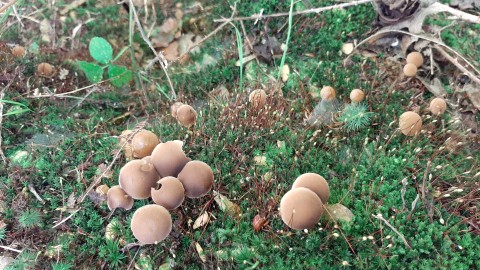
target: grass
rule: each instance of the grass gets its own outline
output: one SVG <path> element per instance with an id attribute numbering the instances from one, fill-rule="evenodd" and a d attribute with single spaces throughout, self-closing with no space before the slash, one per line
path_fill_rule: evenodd
<path id="1" fill-rule="evenodd" d="M 199 114 L 196 129 L 182 129 L 168 113 L 169 99 L 156 90 L 114 89 L 105 85 L 77 107 L 77 99 L 25 99 L 27 86 L 20 84 L 6 94 L 4 99 L 22 104 L 32 111 L 5 116 L 2 125 L 2 148 L 11 163 L 0 165 L 0 200 L 10 207 L 0 209 L 0 219 L 8 225 L 0 230 L 0 245 L 9 245 L 15 241 L 24 251 L 18 255 L 11 269 L 125 269 L 132 263 L 152 266 L 168 265 L 175 269 L 219 268 L 224 269 L 474 269 L 480 267 L 476 254 L 480 246 L 480 240 L 467 223 L 475 221 L 470 209 L 478 204 L 477 180 L 479 163 L 478 146 L 451 111 L 438 119 L 424 116 L 424 130 L 418 137 L 409 138 L 397 131 L 397 121 L 402 112 L 418 106 L 423 111 L 431 94 L 412 100 L 423 89 L 413 81 L 394 84 L 397 75 L 384 56 L 374 60 L 356 56 L 351 67 L 342 67 L 343 56 L 338 55 L 343 42 L 364 38 L 373 19 L 371 6 L 359 6 L 344 10 L 291 18 L 288 29 L 276 34 L 279 41 L 285 42 L 290 32 L 288 51 L 280 61 L 288 63 L 292 72 L 288 82 L 282 87 L 283 97 L 270 98 L 266 109 L 258 113 L 249 109 L 247 89 L 268 88 L 269 76 L 276 77 L 279 64 L 258 64 L 253 61 L 238 69 L 233 65 L 243 54 L 235 32 L 227 31 L 203 44 L 201 55 L 192 57 L 194 62 L 206 54 L 218 59 L 215 65 L 198 69 L 195 65 L 173 66 L 169 71 L 176 90 L 183 93 L 182 100 L 194 104 Z M 220 210 L 209 195 L 199 199 L 186 199 L 180 210 L 171 212 L 175 224 L 172 234 L 162 243 L 139 248 L 127 246 L 135 241 L 129 226 L 133 211 L 116 210 L 111 220 L 106 204 L 92 197 L 79 204 L 71 202 L 80 197 L 97 174 L 99 166 L 110 163 L 118 147 L 116 135 L 143 120 L 148 120 L 148 128 L 160 136 L 162 141 L 181 139 L 188 157 L 210 163 L 215 175 L 214 189 L 241 207 L 242 215 L 236 219 Z M 281 198 L 299 175 L 306 172 L 316 172 L 327 178 L 331 191 L 330 203 L 343 203 L 355 216 L 352 222 L 333 222 L 324 217 L 318 226 L 307 232 L 290 230 L 282 223 L 277 210 Z M 345 103 L 352 88 L 362 88 L 368 96 L 364 102 L 372 119 L 353 133 L 348 129 L 350 116 L 342 127 L 306 127 L 301 122 L 318 101 L 309 94 L 327 84 L 336 87 L 339 101 Z M 85 19 L 91 11 L 109 14 L 103 23 L 88 23 L 80 39 L 86 43 L 95 35 L 117 40 L 117 51 L 132 42 L 142 43 L 138 36 L 128 39 L 128 14 L 124 14 L 121 6 L 96 4 L 93 0 L 76 10 L 78 16 Z M 264 8 L 264 14 L 288 10 L 290 5 L 285 1 L 243 1 L 237 4 L 238 16 L 248 16 Z M 42 48 L 39 55 L 25 60 L 8 60 L 10 64 L 32 66 L 26 75 L 33 79 L 35 64 L 43 57 L 51 59 L 59 66 L 63 63 L 55 54 L 47 55 Z M 231 93 L 225 105 L 210 101 L 206 93 L 223 83 Z M 113 164 L 111 176 L 102 179 L 102 183 L 111 186 L 116 184 L 119 171 L 125 162 L 123 156 Z M 205 210 L 214 217 L 207 226 L 193 231 L 191 223 Z M 167 84 L 160 68 L 147 75 L 142 83 L 157 82 L 159 87 Z M 258 213 L 265 216 L 268 222 L 262 230 L 256 233 L 251 222 Z M 232 13 L 223 5 L 213 5 L 209 20 Z M 411 248 L 407 247 L 397 234 L 383 222 L 371 216 L 381 215 L 404 236 Z M 244 22 L 248 34 L 265 28 L 264 23 Z M 286 18 L 269 20 L 268 27 L 275 30 L 287 22 Z M 61 81 L 34 81 L 35 86 L 60 87 Z M 77 207 L 81 208 L 71 219 L 53 230 L 54 224 L 72 213 Z M 28 184 L 33 185 L 46 204 L 40 203 L 28 190 Z M 202 262 L 195 249 L 195 242 L 203 248 L 207 262 Z M 264 156 L 267 164 L 259 165 L 253 161 L 255 156 Z M 429 192 L 423 200 L 421 193 L 424 178 Z M 75 86 L 84 86 L 85 80 L 81 78 L 72 79 Z M 308 2 L 299 2 L 293 9 L 308 8 Z M 136 201 L 133 209 L 148 204 L 148 200 Z M 8 37 L 19 35 L 19 28 L 11 28 Z M 469 32 L 456 27 L 452 33 Z M 28 37 L 39 42 L 39 36 Z"/>

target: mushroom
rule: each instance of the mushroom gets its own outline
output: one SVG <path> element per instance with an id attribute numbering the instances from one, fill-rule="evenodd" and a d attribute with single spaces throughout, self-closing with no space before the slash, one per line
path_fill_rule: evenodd
<path id="1" fill-rule="evenodd" d="M 142 158 L 151 155 L 151 154 L 153 150 L 160 142 L 157 136 L 153 132 L 146 130 L 141 130 L 137 134 L 136 133 L 132 139 L 132 143 L 131 144 L 134 157 L 138 158 Z"/>
<path id="2" fill-rule="evenodd" d="M 262 89 L 258 89 L 252 91 L 249 96 L 249 101 L 252 105 L 252 107 L 256 109 L 260 109 L 264 107 L 266 103 L 266 92 Z"/>
<path id="3" fill-rule="evenodd" d="M 416 113 L 411 111 L 409 111 L 402 114 L 399 119 L 399 127 L 402 133 L 407 136 L 413 136 L 420 132 L 420 131 L 422 127 L 422 120 L 420 116 Z"/>
<path id="4" fill-rule="evenodd" d="M 171 105 L 170 109 L 170 113 L 172 116 L 172 117 L 176 118 L 177 116 L 177 110 L 183 105 L 185 105 L 181 102 L 175 102 L 175 103 Z"/>
<path id="5" fill-rule="evenodd" d="M 39 76 L 50 77 L 53 73 L 53 67 L 48 63 L 40 63 L 37 67 L 37 72 Z"/>
<path id="6" fill-rule="evenodd" d="M 150 197 L 151 188 L 156 186 L 156 184 L 160 177 L 152 163 L 150 155 L 140 160 L 134 160 L 130 161 L 121 168 L 119 175 L 119 184 L 128 195 L 135 199 L 145 199 Z"/>
<path id="7" fill-rule="evenodd" d="M 350 94 L 350 98 L 352 102 L 359 103 L 364 99 L 365 95 L 363 91 L 359 89 L 353 89 Z"/>
<path id="8" fill-rule="evenodd" d="M 184 200 L 185 194 L 185 190 L 181 182 L 175 177 L 168 176 L 161 179 L 157 182 L 157 187 L 151 187 L 151 194 L 152 198 L 155 203 L 164 207 L 169 210 L 172 210 L 180 206 Z"/>
<path id="9" fill-rule="evenodd" d="M 440 115 L 444 113 L 447 105 L 444 99 L 440 98 L 435 98 L 430 102 L 430 106 L 429 108 L 433 115 Z"/>
<path id="10" fill-rule="evenodd" d="M 155 244 L 163 240 L 168 236 L 172 229 L 172 219 L 170 214 L 166 208 L 159 205 L 152 204 L 150 205 L 146 205 L 137 209 L 133 215 L 131 221 L 131 229 L 134 236 L 140 243 L 145 244 Z"/>
<path id="11" fill-rule="evenodd" d="M 411 63 L 408 63 L 404 66 L 403 71 L 406 77 L 412 77 L 416 75 L 417 71 L 417 66 L 415 64 Z"/>
<path id="12" fill-rule="evenodd" d="M 292 185 L 292 189 L 301 187 L 306 188 L 314 192 L 321 199 L 322 203 L 326 204 L 329 197 L 329 187 L 327 181 L 321 176 L 315 173 L 306 173 L 299 176 Z"/>
<path id="13" fill-rule="evenodd" d="M 19 58 L 24 56 L 25 54 L 25 48 L 23 46 L 17 45 L 12 49 L 12 53 L 15 57 Z"/>
<path id="14" fill-rule="evenodd" d="M 188 127 L 192 125 L 196 122 L 197 112 L 189 105 L 185 105 L 180 106 L 176 112 L 176 117 L 179 123 L 184 126 Z"/>
<path id="15" fill-rule="evenodd" d="M 98 194 L 103 195 L 107 195 L 108 192 L 110 188 L 107 185 L 103 184 L 99 186 L 97 186 L 97 188 L 95 190 Z"/>
<path id="16" fill-rule="evenodd" d="M 422 66 L 424 61 L 423 55 L 419 52 L 414 51 L 414 52 L 409 53 L 406 58 L 406 62 L 409 64 L 413 64 L 418 68 Z"/>
<path id="17" fill-rule="evenodd" d="M 201 161 L 195 160 L 187 163 L 183 169 L 178 176 L 178 178 L 182 183 L 185 189 L 186 196 L 190 198 L 197 198 L 203 196 L 208 193 L 212 186 L 213 185 L 214 177 L 212 170 L 209 165 Z"/>
<path id="18" fill-rule="evenodd" d="M 326 86 L 322 88 L 320 94 L 322 100 L 330 101 L 334 100 L 336 96 L 336 92 L 334 88 L 330 86 Z"/>
<path id="19" fill-rule="evenodd" d="M 183 142 L 178 140 L 173 141 L 166 141 L 168 142 L 158 144 L 153 151 L 151 156 L 151 160 L 157 171 L 160 175 L 162 177 L 170 176 L 177 177 L 180 172 L 184 167 L 190 160 L 185 154 L 183 150 L 182 151 Z"/>
<path id="20" fill-rule="evenodd" d="M 318 222 L 324 210 L 321 199 L 312 190 L 302 187 L 289 190 L 282 198 L 280 204 L 280 214 L 283 222 L 290 228 L 300 230 L 314 227 Z"/>
<path id="21" fill-rule="evenodd" d="M 130 210 L 133 206 L 134 201 L 133 198 L 128 195 L 121 187 L 117 185 L 110 188 L 107 193 L 107 202 L 108 208 L 112 211 L 116 209 L 117 208 L 122 208 L 126 210 Z"/>

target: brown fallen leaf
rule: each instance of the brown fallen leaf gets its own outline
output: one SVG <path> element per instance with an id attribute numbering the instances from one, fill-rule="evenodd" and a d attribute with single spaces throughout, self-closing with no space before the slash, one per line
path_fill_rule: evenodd
<path id="1" fill-rule="evenodd" d="M 200 258 L 203 263 L 206 263 L 207 259 L 205 253 L 204 255 L 203 249 L 198 242 L 195 242 L 195 246 L 197 253 L 198 254 Z"/>
<path id="2" fill-rule="evenodd" d="M 193 229 L 195 230 L 196 229 L 204 226 L 209 223 L 210 217 L 209 213 L 207 212 L 203 212 L 195 221 L 193 225 Z"/>
<path id="3" fill-rule="evenodd" d="M 215 201 L 218 205 L 220 209 L 221 210 L 226 213 L 233 216 L 233 217 L 238 218 L 241 216 L 242 212 L 240 206 L 230 201 L 228 198 L 221 194 L 215 191 L 213 191 L 215 197 L 214 198 Z"/>
<path id="4" fill-rule="evenodd" d="M 341 221 L 350 222 L 352 221 L 354 216 L 350 209 L 341 204 L 337 203 L 338 204 L 328 205 L 326 206 L 327 210 L 330 213 L 327 213 L 327 217 L 336 221 Z"/>

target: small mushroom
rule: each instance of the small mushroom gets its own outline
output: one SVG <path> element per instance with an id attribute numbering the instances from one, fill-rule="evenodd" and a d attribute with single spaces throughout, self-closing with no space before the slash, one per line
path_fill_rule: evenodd
<path id="1" fill-rule="evenodd" d="M 363 91 L 359 89 L 355 89 L 351 91 L 350 96 L 351 101 L 356 103 L 360 103 L 364 99 L 365 95 Z"/>
<path id="2" fill-rule="evenodd" d="M 417 67 L 416 65 L 411 63 L 408 63 L 404 66 L 403 71 L 406 77 L 412 77 L 416 75 L 417 71 Z"/>
<path id="3" fill-rule="evenodd" d="M 98 194 L 103 195 L 107 195 L 108 192 L 110 188 L 107 185 L 103 184 L 99 186 L 97 186 L 97 188 L 95 190 Z"/>
<path id="4" fill-rule="evenodd" d="M 177 177 L 180 172 L 184 167 L 190 160 L 186 155 L 182 149 L 183 143 L 184 142 L 177 140 L 173 141 L 166 141 L 168 142 L 158 144 L 153 151 L 151 156 L 151 160 L 157 171 L 160 175 L 162 177 L 170 176 Z"/>
<path id="5" fill-rule="evenodd" d="M 23 46 L 17 45 L 12 49 L 12 53 L 15 57 L 20 58 L 24 56 L 25 54 L 25 48 Z"/>
<path id="6" fill-rule="evenodd" d="M 256 109 L 260 109 L 264 107 L 266 103 L 266 92 L 262 89 L 258 89 L 252 91 L 249 96 L 249 101 L 252 105 L 252 107 Z"/>
<path id="7" fill-rule="evenodd" d="M 151 188 L 156 186 L 156 184 L 160 177 L 151 161 L 151 157 L 148 156 L 140 160 L 133 160 L 124 165 L 120 171 L 119 176 L 119 184 L 124 190 L 128 194 L 135 199 L 145 199 L 150 197 Z"/>
<path id="8" fill-rule="evenodd" d="M 321 176 L 315 173 L 307 173 L 300 175 L 295 181 L 292 186 L 292 190 L 293 189 L 301 187 L 309 189 L 317 194 L 317 196 L 321 199 L 322 203 L 326 204 L 329 197 L 329 193 L 330 193 L 328 184 L 326 180 Z"/>
<path id="9" fill-rule="evenodd" d="M 197 112 L 189 105 L 185 105 L 185 104 L 181 106 L 180 106 L 176 112 L 176 117 L 178 122 L 182 125 L 186 127 L 188 127 L 196 123 Z"/>
<path id="10" fill-rule="evenodd" d="M 320 94 L 322 100 L 330 101 L 334 100 L 336 96 L 336 92 L 334 88 L 330 86 L 326 86 L 321 89 Z"/>
<path id="11" fill-rule="evenodd" d="M 209 165 L 201 161 L 195 160 L 187 163 L 183 169 L 178 176 L 178 178 L 182 183 L 185 189 L 186 196 L 190 198 L 197 198 L 203 196 L 209 192 L 213 184 L 214 178 L 213 172 Z"/>
<path id="12" fill-rule="evenodd" d="M 172 117 L 176 118 L 177 116 L 177 110 L 183 105 L 185 105 L 181 102 L 175 102 L 175 103 L 171 105 L 170 109 L 170 113 L 172 116 Z"/>
<path id="13" fill-rule="evenodd" d="M 110 188 L 107 193 L 107 202 L 108 208 L 112 211 L 116 209 L 117 208 L 122 208 L 126 210 L 130 210 L 133 206 L 134 202 L 133 198 L 128 195 L 121 187 L 117 185 Z"/>
<path id="14" fill-rule="evenodd" d="M 318 222 L 324 210 L 321 199 L 314 192 L 306 188 L 300 187 L 288 191 L 282 198 L 280 204 L 280 214 L 283 222 L 289 227 L 298 230 L 313 228 Z"/>
<path id="15" fill-rule="evenodd" d="M 153 132 L 146 130 L 141 130 L 137 134 L 136 133 L 132 139 L 132 143 L 131 144 L 134 157 L 138 158 L 142 158 L 151 155 L 151 154 L 153 150 L 160 142 L 157 136 Z"/>
<path id="16" fill-rule="evenodd" d="M 40 63 L 37 67 L 37 73 L 39 76 L 50 77 L 53 73 L 53 67 L 48 63 Z"/>
<path id="17" fill-rule="evenodd" d="M 446 110 L 447 105 L 444 99 L 440 98 L 435 98 L 430 102 L 430 106 L 429 108 L 433 115 L 440 115 L 444 113 Z"/>
<path id="18" fill-rule="evenodd" d="M 132 217 L 131 224 L 131 229 L 134 236 L 140 243 L 145 244 L 155 244 L 163 240 L 168 236 L 172 229 L 172 219 L 170 214 L 166 208 L 159 205 L 152 204 L 150 205 L 146 205 L 137 209 Z"/>
<path id="19" fill-rule="evenodd" d="M 155 203 L 164 207 L 169 210 L 172 210 L 180 206 L 184 200 L 185 194 L 185 190 L 181 182 L 175 177 L 168 176 L 161 179 L 157 182 L 157 187 L 151 187 L 151 194 L 152 198 Z"/>
<path id="20" fill-rule="evenodd" d="M 402 114 L 399 119 L 399 127 L 402 133 L 407 136 L 413 136 L 419 133 L 422 127 L 422 120 L 420 116 L 416 113 L 411 111 L 409 111 Z"/>
<path id="21" fill-rule="evenodd" d="M 419 52 L 414 51 L 414 52 L 409 53 L 406 58 L 406 62 L 409 63 L 413 64 L 418 68 L 422 66 L 424 61 L 423 55 Z"/>

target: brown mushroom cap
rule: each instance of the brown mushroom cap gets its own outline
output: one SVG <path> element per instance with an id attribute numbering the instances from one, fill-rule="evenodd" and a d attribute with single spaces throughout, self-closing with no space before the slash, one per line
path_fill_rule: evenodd
<path id="1" fill-rule="evenodd" d="M 153 151 L 151 156 L 151 160 L 160 176 L 162 177 L 170 176 L 177 177 L 180 172 L 184 167 L 190 160 L 185 154 L 182 148 L 184 142 L 176 140 L 174 141 L 170 141 L 163 143 L 158 144 Z"/>
<path id="2" fill-rule="evenodd" d="M 411 111 L 409 111 L 402 114 L 399 119 L 399 127 L 402 133 L 407 136 L 413 136 L 419 133 L 422 127 L 422 120 L 420 116 L 416 113 Z"/>
<path id="3" fill-rule="evenodd" d="M 108 208 L 112 211 L 117 208 L 123 208 L 126 210 L 130 210 L 133 206 L 134 202 L 133 198 L 128 195 L 121 187 L 117 185 L 110 188 L 107 193 L 107 202 Z"/>
<path id="4" fill-rule="evenodd" d="M 155 187 L 157 182 L 160 177 L 151 161 L 151 157 L 146 157 L 140 160 L 132 160 L 125 164 L 120 171 L 119 176 L 119 184 L 124 190 L 130 196 L 135 199 L 145 199 L 151 196 L 150 192 L 152 187 Z"/>
<path id="5" fill-rule="evenodd" d="M 329 101 L 335 99 L 336 95 L 336 92 L 334 88 L 330 86 L 326 86 L 322 88 L 320 92 L 321 99 L 324 100 Z"/>
<path id="6" fill-rule="evenodd" d="M 40 63 L 37 67 L 37 71 L 38 75 L 48 77 L 52 75 L 53 73 L 53 67 L 48 63 Z"/>
<path id="7" fill-rule="evenodd" d="M 159 242 L 163 240 L 168 236 L 172 229 L 172 219 L 170 214 L 167 209 L 159 205 L 152 204 L 150 205 L 146 205 L 137 209 L 132 217 L 131 224 L 131 229 L 135 238 L 143 244 L 153 244 Z"/>
<path id="8" fill-rule="evenodd" d="M 213 184 L 214 178 L 213 172 L 209 165 L 201 161 L 195 160 L 187 163 L 183 169 L 178 176 L 178 178 L 182 183 L 185 189 L 186 196 L 190 198 L 197 198 L 203 196 L 209 192 Z"/>
<path id="9" fill-rule="evenodd" d="M 314 227 L 318 222 L 324 210 L 321 199 L 314 192 L 306 188 L 300 187 L 288 191 L 282 198 L 280 204 L 280 214 L 283 222 L 292 229 L 302 230 Z"/>
<path id="10" fill-rule="evenodd" d="M 365 95 L 363 91 L 359 89 L 355 89 L 351 91 L 350 96 L 351 101 L 354 102 L 358 103 L 360 102 L 364 99 Z"/>
<path id="11" fill-rule="evenodd" d="M 170 113 L 172 116 L 172 117 L 176 118 L 177 116 L 177 110 L 183 105 L 185 105 L 181 102 L 175 102 L 175 103 L 171 105 L 170 109 Z"/>
<path id="12" fill-rule="evenodd" d="M 23 46 L 17 45 L 12 49 L 12 53 L 15 57 L 19 58 L 24 56 L 25 54 L 25 48 Z"/>
<path id="13" fill-rule="evenodd" d="M 253 90 L 249 95 L 249 101 L 252 105 L 253 108 L 259 109 L 264 107 L 266 103 L 266 99 L 267 97 L 266 92 L 262 89 L 256 89 L 258 90 Z"/>
<path id="14" fill-rule="evenodd" d="M 430 103 L 430 111 L 435 115 L 440 115 L 444 113 L 446 109 L 447 105 L 444 99 L 440 98 L 434 98 Z"/>
<path id="15" fill-rule="evenodd" d="M 301 175 L 295 180 L 295 181 L 292 186 L 292 189 L 303 187 L 311 190 L 316 193 L 317 196 L 321 199 L 322 203 L 326 204 L 329 197 L 329 187 L 327 181 L 321 176 L 315 173 L 306 173 Z"/>
<path id="16" fill-rule="evenodd" d="M 151 155 L 151 154 L 153 150 L 160 142 L 157 136 L 157 135 L 150 131 L 146 130 L 141 130 L 137 134 L 136 133 L 132 139 L 132 143 L 131 143 L 134 156 L 134 157 L 138 158 L 142 158 Z"/>
<path id="17" fill-rule="evenodd" d="M 414 52 L 409 53 L 406 58 L 406 62 L 409 63 L 413 64 L 418 68 L 422 66 L 424 61 L 423 55 L 419 52 L 414 51 Z"/>
<path id="18" fill-rule="evenodd" d="M 188 127 L 192 125 L 196 122 L 197 113 L 194 109 L 194 108 L 189 105 L 185 105 L 180 106 L 176 112 L 176 117 L 179 123 L 184 126 Z"/>
<path id="19" fill-rule="evenodd" d="M 161 179 L 157 182 L 157 187 L 151 189 L 151 195 L 154 202 L 159 205 L 164 206 L 167 210 L 172 210 L 180 206 L 184 200 L 185 194 L 185 190 L 180 180 L 174 177 L 169 176 Z"/>
<path id="20" fill-rule="evenodd" d="M 403 71 L 405 75 L 405 76 L 412 77 L 416 75 L 417 71 L 417 67 L 416 65 L 411 63 L 408 63 L 404 66 Z"/>

